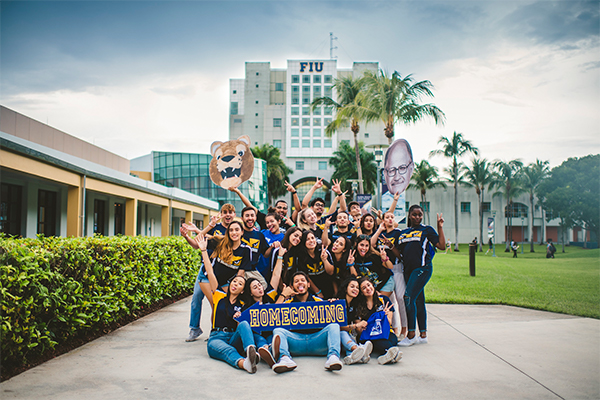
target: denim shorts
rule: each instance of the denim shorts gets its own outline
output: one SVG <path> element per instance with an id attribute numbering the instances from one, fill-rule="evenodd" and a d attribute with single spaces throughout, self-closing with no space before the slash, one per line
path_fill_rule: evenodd
<path id="1" fill-rule="evenodd" d="M 197 282 L 202 283 L 209 283 L 209 280 L 205 273 L 204 266 L 201 266 L 197 278 Z"/>
<path id="2" fill-rule="evenodd" d="M 384 285 L 379 291 L 380 292 L 393 292 L 395 288 L 395 282 L 392 275 Z"/>

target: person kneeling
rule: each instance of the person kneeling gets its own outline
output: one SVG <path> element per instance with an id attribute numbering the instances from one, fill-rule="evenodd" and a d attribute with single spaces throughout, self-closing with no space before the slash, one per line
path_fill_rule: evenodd
<path id="1" fill-rule="evenodd" d="M 273 332 L 272 348 L 275 358 L 278 362 L 271 368 L 277 373 L 287 372 L 297 368 L 296 364 L 292 359 L 292 354 L 296 356 L 311 355 L 327 355 L 327 360 L 325 364 L 325 369 L 331 371 L 341 370 L 343 365 L 340 359 L 340 326 L 336 323 L 331 323 L 321 329 L 305 330 L 298 332 L 276 327 Z M 291 287 L 284 288 L 278 302 L 298 302 L 321 301 L 323 300 L 308 293 L 310 284 L 307 274 L 302 271 L 297 271 L 291 278 Z"/>

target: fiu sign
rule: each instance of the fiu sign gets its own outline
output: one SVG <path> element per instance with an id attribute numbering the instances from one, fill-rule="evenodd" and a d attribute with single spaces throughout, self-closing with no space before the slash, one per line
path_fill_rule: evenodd
<path id="1" fill-rule="evenodd" d="M 247 321 L 252 329 L 258 332 L 266 330 L 270 331 L 277 327 L 296 330 L 321 328 L 331 323 L 337 323 L 342 326 L 347 325 L 346 316 L 346 304 L 345 300 L 339 300 L 335 301 L 329 301 L 271 304 L 266 304 L 262 305 L 256 304 L 245 310 L 237 320 L 240 321 Z"/>
<path id="2" fill-rule="evenodd" d="M 300 72 L 322 72 L 323 68 L 323 62 L 300 62 Z M 308 68 L 308 71 L 305 70 Z"/>

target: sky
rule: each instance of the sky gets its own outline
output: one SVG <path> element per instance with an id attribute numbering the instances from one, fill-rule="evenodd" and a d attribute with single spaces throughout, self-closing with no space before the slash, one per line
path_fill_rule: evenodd
<path id="1" fill-rule="evenodd" d="M 351 68 L 354 61 L 377 61 L 382 69 L 412 75 L 416 81 L 429 80 L 434 86 L 434 103 L 447 114 L 444 127 L 425 120 L 413 126 L 396 125 L 396 137 L 410 141 L 416 162 L 426 158 L 441 169 L 449 164 L 441 157 L 428 158 L 441 136 L 451 136 L 454 131 L 464 134 L 487 160 L 519 159 L 527 164 L 539 159 L 556 166 L 568 158 L 600 153 L 600 1 L 585 1 L 275 1 L 1 1 L 0 6 L 0 104 L 129 159 L 157 151 L 209 153 L 210 142 L 228 140 L 229 79 L 244 77 L 245 61 L 271 61 L 271 68 L 285 68 L 289 59 L 330 59 L 330 31 L 336 38 L 333 52 L 340 68 Z"/>

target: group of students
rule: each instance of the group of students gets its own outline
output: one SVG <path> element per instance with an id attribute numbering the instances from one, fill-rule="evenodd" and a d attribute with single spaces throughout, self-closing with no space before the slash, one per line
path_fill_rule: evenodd
<path id="1" fill-rule="evenodd" d="M 353 201 L 347 205 L 338 181 L 333 182 L 332 190 L 336 195 L 331 204 L 329 214 L 325 215 L 325 200 L 311 197 L 324 184 L 320 178 L 300 202 L 294 186 L 284 182 L 294 201 L 295 211 L 288 217 L 288 204 L 281 200 L 266 214 L 256 210 L 245 196 L 236 188 L 232 188 L 245 205 L 238 221 L 233 205 L 227 203 L 202 231 L 191 223 L 184 223 L 180 230 L 190 245 L 202 252 L 202 265 L 195 283 L 191 309 L 189 341 L 197 340 L 202 333 L 200 318 L 203 298 L 207 296 L 212 308 L 212 327 L 207 347 L 209 356 L 251 373 L 256 372 L 258 363 L 261 358 L 277 373 L 291 371 L 297 367 L 291 356 L 310 355 L 327 355 L 325 369 L 332 371 L 340 370 L 343 364 L 368 363 L 372 350 L 379 354 L 379 364 L 393 364 L 402 358 L 401 347 L 428 342 L 424 289 L 431 276 L 435 248 L 444 249 L 443 216 L 437 215 L 437 231 L 430 226 L 422 225 L 423 211 L 419 205 L 411 206 L 408 213 L 408 229 L 399 230 L 393 214 L 399 195 L 394 196 L 395 200 L 389 211 L 363 214 L 359 204 Z M 271 332 L 254 333 L 246 321 L 236 321 L 243 310 L 255 304 L 324 301 L 333 299 L 346 299 L 347 326 L 332 323 L 321 329 L 288 330 L 278 327 Z M 373 321 L 376 317 L 379 330 L 373 328 Z M 415 334 L 418 322 L 419 335 Z M 342 348 L 346 355 L 342 360 Z"/>

